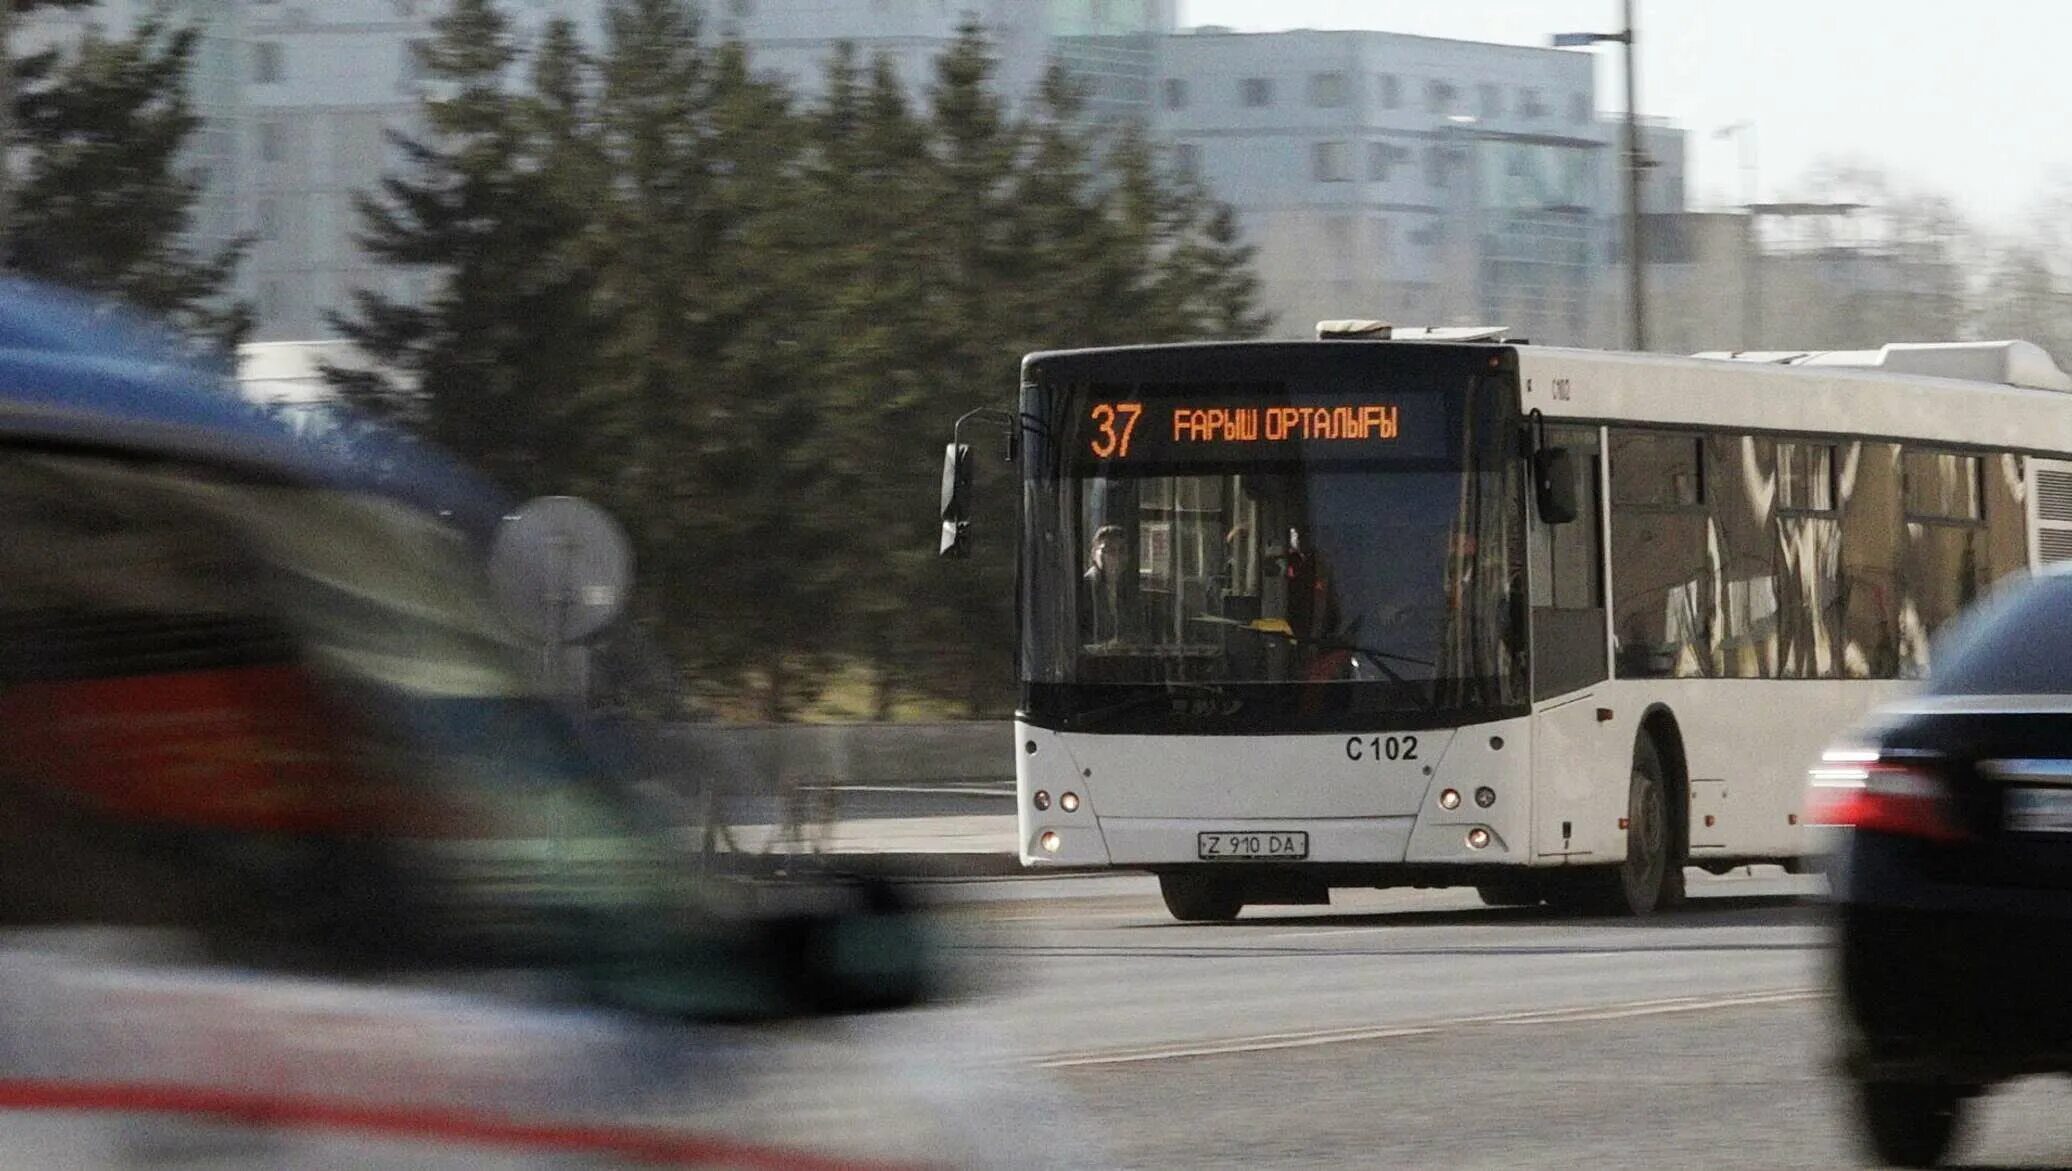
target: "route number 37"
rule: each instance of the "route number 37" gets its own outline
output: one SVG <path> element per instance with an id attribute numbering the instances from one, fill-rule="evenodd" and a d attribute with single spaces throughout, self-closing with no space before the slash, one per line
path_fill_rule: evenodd
<path id="1" fill-rule="evenodd" d="M 1346 741 L 1345 750 L 1348 760 L 1357 761 L 1367 760 L 1382 761 L 1412 761 L 1418 759 L 1418 739 L 1415 735 L 1393 736 L 1351 737 Z"/>
<path id="2" fill-rule="evenodd" d="M 1091 407 L 1091 418 L 1098 432 L 1091 441 L 1090 450 L 1097 459 L 1124 458 L 1128 456 L 1134 429 L 1143 410 L 1142 403 L 1098 403 Z"/>

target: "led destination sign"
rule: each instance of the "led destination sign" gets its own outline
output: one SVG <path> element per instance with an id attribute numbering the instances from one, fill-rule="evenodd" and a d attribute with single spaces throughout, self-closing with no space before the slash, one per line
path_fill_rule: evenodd
<path id="1" fill-rule="evenodd" d="M 1283 460 L 1389 459 L 1440 460 L 1449 455 L 1447 405 L 1436 396 L 1345 393 L 1264 397 L 1260 395 L 1090 396 L 1080 412 L 1076 460 L 1108 467 Z"/>
<path id="2" fill-rule="evenodd" d="M 1393 440 L 1399 438 L 1401 407 L 1395 404 L 1365 403 L 1357 405 L 1322 407 L 1307 406 L 1171 408 L 1172 438 L 1175 443 L 1223 443 L 1265 441 L 1274 443 L 1340 440 L 1360 442 Z"/>

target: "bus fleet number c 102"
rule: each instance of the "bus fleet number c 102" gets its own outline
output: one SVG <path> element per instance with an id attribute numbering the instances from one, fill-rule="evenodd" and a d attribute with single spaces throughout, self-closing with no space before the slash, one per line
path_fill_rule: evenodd
<path id="1" fill-rule="evenodd" d="M 1345 752 L 1348 759 L 1354 761 L 1371 760 L 1381 762 L 1414 761 L 1418 759 L 1418 737 L 1414 735 L 1389 736 L 1349 737 L 1345 745 Z"/>

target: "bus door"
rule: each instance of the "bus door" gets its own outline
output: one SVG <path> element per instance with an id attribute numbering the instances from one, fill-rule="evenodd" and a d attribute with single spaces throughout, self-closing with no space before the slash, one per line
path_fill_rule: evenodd
<path id="1" fill-rule="evenodd" d="M 1623 758 L 1610 744 L 1613 725 L 1598 720 L 1598 692 L 1608 677 L 1601 482 L 1603 469 L 1599 430 L 1595 427 L 1547 426 L 1547 444 L 1570 450 L 1576 478 L 1577 519 L 1565 524 L 1548 524 L 1528 500 L 1528 575 L 1531 609 L 1531 655 L 1534 705 L 1533 762 L 1534 853 L 1541 856 L 1572 856 L 1584 862 L 1592 841 L 1603 841 L 1595 812 L 1613 789 L 1622 805 L 1626 794 L 1625 768 L 1609 769 L 1604 762 Z"/>

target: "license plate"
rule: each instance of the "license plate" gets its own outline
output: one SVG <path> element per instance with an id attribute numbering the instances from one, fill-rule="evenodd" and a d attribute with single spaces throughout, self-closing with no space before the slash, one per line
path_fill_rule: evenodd
<path id="1" fill-rule="evenodd" d="M 2005 791 L 2005 824 L 2008 831 L 2024 833 L 2057 833 L 2072 834 L 2072 788 L 2010 788 Z"/>
<path id="2" fill-rule="evenodd" d="M 1198 855 L 1201 860 L 1252 860 L 1257 859 L 1298 860 L 1307 858 L 1309 848 L 1308 833 L 1296 831 L 1215 831 L 1198 833 Z"/>

